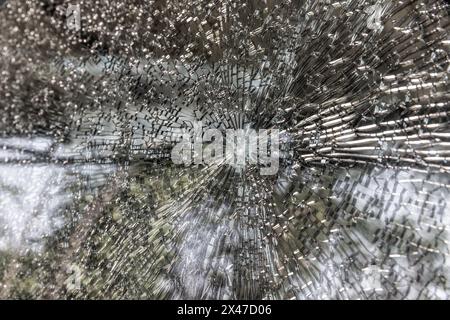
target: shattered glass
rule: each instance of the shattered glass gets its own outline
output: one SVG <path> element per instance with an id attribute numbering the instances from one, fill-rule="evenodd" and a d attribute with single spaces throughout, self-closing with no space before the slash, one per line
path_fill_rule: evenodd
<path id="1" fill-rule="evenodd" d="M 449 4 L 442 0 L 391 1 L 387 0 L 268 0 L 260 1 L 214 0 L 146 1 L 124 0 L 0 0 L 0 298 L 103 299 L 449 299 L 450 290 L 449 238 L 450 206 Z M 280 130 L 277 174 L 263 175 L 255 163 L 237 167 L 218 162 L 187 165 L 174 163 L 171 153 L 182 132 L 192 133 L 199 121 L 203 129 L 240 130 L 248 137 L 250 130 Z"/>

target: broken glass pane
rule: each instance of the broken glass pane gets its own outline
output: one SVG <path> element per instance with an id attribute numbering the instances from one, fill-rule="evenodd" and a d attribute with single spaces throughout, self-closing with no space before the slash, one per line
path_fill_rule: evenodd
<path id="1" fill-rule="evenodd" d="M 194 0 L 170 1 L 109 1 L 108 7 L 96 1 L 35 0 L 0 0 L 0 298 L 213 299 L 449 299 L 450 149 L 449 98 L 449 5 L 443 0 L 398 1 L 376 0 L 317 1 L 313 0 L 221 1 Z"/>

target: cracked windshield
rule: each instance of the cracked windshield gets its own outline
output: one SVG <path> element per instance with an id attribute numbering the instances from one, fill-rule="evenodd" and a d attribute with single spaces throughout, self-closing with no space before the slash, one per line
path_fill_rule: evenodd
<path id="1" fill-rule="evenodd" d="M 450 299 L 449 229 L 450 217 L 450 5 L 444 0 L 391 1 L 387 0 L 267 0 L 255 1 L 219 0 L 142 1 L 126 0 L 0 0 L 0 299 L 251 299 L 255 300 L 416 299 Z"/>

